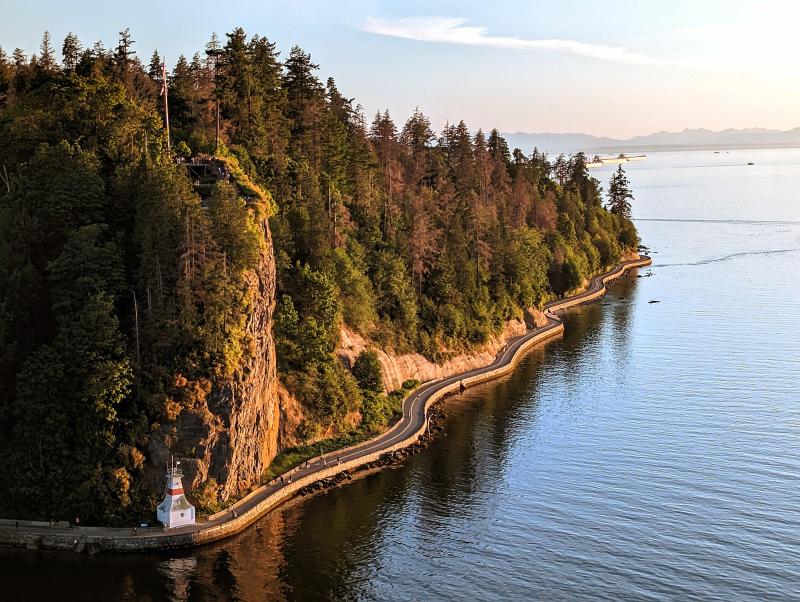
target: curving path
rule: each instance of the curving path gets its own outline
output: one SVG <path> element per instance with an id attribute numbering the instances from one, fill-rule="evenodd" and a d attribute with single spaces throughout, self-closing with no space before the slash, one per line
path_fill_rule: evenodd
<path id="1" fill-rule="evenodd" d="M 387 431 L 370 440 L 313 459 L 269 484 L 257 489 L 225 511 L 211 516 L 207 522 L 166 531 L 154 527 L 140 530 L 97 527 L 59 528 L 25 523 L 19 526 L 13 521 L 0 521 L 0 544 L 59 549 L 99 551 L 103 550 L 130 551 L 194 546 L 219 540 L 239 532 L 278 505 L 293 497 L 300 489 L 325 478 L 356 469 L 377 459 L 383 455 L 411 445 L 424 433 L 428 425 L 427 410 L 437 401 L 454 391 L 510 373 L 524 353 L 533 346 L 564 331 L 563 323 L 555 314 L 561 310 L 594 300 L 605 294 L 607 283 L 621 276 L 628 270 L 651 264 L 651 258 L 642 256 L 638 259 L 621 262 L 611 271 L 593 278 L 586 292 L 546 304 L 544 308 L 547 324 L 529 331 L 523 335 L 510 339 L 491 364 L 442 379 L 432 381 L 419 387 L 404 401 L 401 419 Z"/>

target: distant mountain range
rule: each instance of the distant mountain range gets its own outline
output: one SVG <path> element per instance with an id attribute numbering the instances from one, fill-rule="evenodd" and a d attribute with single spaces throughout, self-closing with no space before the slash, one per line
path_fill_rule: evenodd
<path id="1" fill-rule="evenodd" d="M 680 132 L 672 132 L 662 131 L 643 136 L 638 136 L 628 139 L 617 139 L 578 133 L 530 133 L 520 132 L 504 134 L 511 148 L 519 148 L 527 153 L 535 147 L 550 153 L 568 153 L 582 151 L 589 153 L 598 153 L 618 151 L 634 152 L 641 151 L 701 149 L 800 147 L 800 127 L 786 131 L 759 128 L 733 129 L 714 131 L 706 129 L 685 129 Z"/>

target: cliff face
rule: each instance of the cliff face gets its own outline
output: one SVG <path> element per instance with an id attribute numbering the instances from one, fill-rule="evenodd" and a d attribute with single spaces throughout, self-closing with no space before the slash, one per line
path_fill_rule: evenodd
<path id="1" fill-rule="evenodd" d="M 251 304 L 246 326 L 251 342 L 250 351 L 229 382 L 219 383 L 200 406 L 181 413 L 175 422 L 164 425 L 151 438 L 149 449 L 153 469 L 152 478 L 162 480 L 163 467 L 171 452 L 181 459 L 185 488 L 190 491 L 211 477 L 217 481 L 219 498 L 223 500 L 241 493 L 257 482 L 278 451 L 282 412 L 278 395 L 275 348 L 272 333 L 276 278 L 272 241 L 268 224 L 265 219 L 261 225 L 264 242 L 257 267 L 246 275 L 245 285 L 250 294 Z"/>
<path id="2" fill-rule="evenodd" d="M 384 385 L 387 391 L 399 389 L 404 381 L 414 379 L 423 382 L 448 376 L 471 369 L 484 366 L 490 363 L 509 338 L 526 333 L 526 324 L 518 320 L 511 320 L 506 323 L 505 330 L 500 336 L 494 337 L 479 349 L 473 352 L 457 355 L 440 364 L 434 363 L 417 353 L 393 355 L 379 349 L 361 336 L 345 326 L 341 330 L 337 354 L 342 362 L 348 367 L 352 367 L 358 355 L 365 349 L 370 348 L 376 351 L 383 371 Z"/>
<path id="3" fill-rule="evenodd" d="M 253 352 L 237 372 L 232 382 L 221 390 L 216 412 L 224 427 L 209 448 L 210 457 L 209 474 L 218 480 L 222 499 L 241 492 L 259 479 L 277 453 L 280 415 L 277 393 L 276 358 L 272 329 L 272 322 L 275 305 L 276 272 L 271 235 L 268 224 L 265 220 L 262 224 L 265 243 L 257 269 L 248 274 L 247 287 L 255 295 L 247 324 L 247 331 L 253 342 Z"/>

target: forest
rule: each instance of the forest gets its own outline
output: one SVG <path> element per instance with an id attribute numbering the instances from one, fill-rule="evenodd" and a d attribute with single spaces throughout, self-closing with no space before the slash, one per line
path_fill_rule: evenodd
<path id="1" fill-rule="evenodd" d="M 216 393 L 254 349 L 245 325 L 254 303 L 244 283 L 272 244 L 277 279 L 274 333 L 279 379 L 304 407 L 304 437 L 311 442 L 332 431 L 378 432 L 391 420 L 401 397 L 384 392 L 374 354 L 366 351 L 350 371 L 334 353 L 343 323 L 376 347 L 393 353 L 418 352 L 435 362 L 481 345 L 527 309 L 584 286 L 586 280 L 635 250 L 639 241 L 630 217 L 630 190 L 621 166 L 605 195 L 582 153 L 552 158 L 537 150 L 510 149 L 498 131 L 473 131 L 461 120 L 437 130 L 419 108 L 401 125 L 384 110 L 370 117 L 329 78 L 322 82 L 313 58 L 296 45 L 284 57 L 269 39 L 237 28 L 164 71 L 162 57 L 139 58 L 130 31 L 121 31 L 116 47 L 86 46 L 70 33 L 57 51 L 46 33 L 36 54 L 0 51 L 0 463 L 0 515 L 48 519 L 54 510 L 95 523 L 118 524 L 152 513 L 156 494 L 141 484 L 150 433 Z M 224 165 L 225 176 L 203 191 L 185 166 L 200 159 Z M 169 139 L 165 127 L 164 94 L 168 97 Z"/>

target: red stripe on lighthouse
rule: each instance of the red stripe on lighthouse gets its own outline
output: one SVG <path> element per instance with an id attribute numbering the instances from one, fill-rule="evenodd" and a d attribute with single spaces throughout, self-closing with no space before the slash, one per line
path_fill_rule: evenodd
<path id="1" fill-rule="evenodd" d="M 172 496 L 182 494 L 185 492 L 182 488 L 174 489 L 168 488 L 167 490 L 167 494 Z"/>

